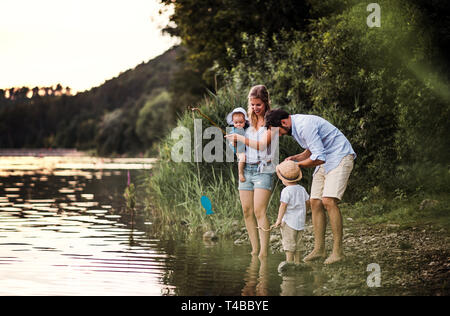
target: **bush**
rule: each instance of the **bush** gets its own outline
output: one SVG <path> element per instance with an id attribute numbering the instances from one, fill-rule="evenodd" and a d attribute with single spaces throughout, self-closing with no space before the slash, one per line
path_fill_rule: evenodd
<path id="1" fill-rule="evenodd" d="M 239 218 L 240 210 L 239 198 L 236 188 L 236 165 L 232 163 L 174 162 L 171 158 L 171 150 L 176 141 L 168 134 L 159 145 L 160 160 L 157 167 L 157 172 L 149 180 L 148 192 L 151 199 L 150 203 L 157 205 L 156 211 L 165 223 L 181 223 L 188 227 L 190 231 L 205 230 L 215 228 L 222 232 L 228 232 L 233 218 Z M 206 99 L 199 107 L 202 112 L 209 116 L 223 128 L 226 114 L 236 106 L 245 106 L 245 99 L 234 91 L 229 90 L 222 92 L 220 97 L 212 94 L 210 99 Z M 177 122 L 178 127 L 182 126 L 187 128 L 191 131 L 192 137 L 191 144 L 193 144 L 194 118 L 202 119 L 193 112 L 189 111 L 184 113 Z M 207 196 L 212 202 L 212 209 L 215 214 L 206 216 L 205 210 L 201 206 L 200 200 L 203 195 Z M 205 119 L 202 123 L 204 128 L 209 124 Z M 192 162 L 194 156 L 192 151 Z"/>
<path id="2" fill-rule="evenodd" d="M 191 162 L 174 162 L 171 158 L 171 150 L 176 141 L 169 135 L 159 144 L 159 153 L 160 159 L 153 175 L 148 180 L 147 192 L 149 196 L 148 205 L 157 216 L 161 218 L 164 223 L 181 224 L 187 227 L 189 231 L 201 231 L 213 229 L 222 234 L 230 234 L 233 227 L 233 220 L 242 220 L 242 212 L 238 189 L 237 163 L 225 162 L 221 163 Z M 247 108 L 247 91 L 240 91 L 230 88 L 222 88 L 217 95 L 212 94 L 199 105 L 201 111 L 225 129 L 226 125 L 225 117 L 232 109 L 239 106 Z M 282 184 L 275 180 L 276 186 L 272 196 L 268 211 L 269 218 L 274 222 L 278 211 L 278 201 Z M 202 117 L 191 112 L 187 112 L 178 119 L 177 127 L 184 126 L 191 131 L 192 137 L 191 144 L 194 144 L 193 136 L 194 120 Z M 212 209 L 215 214 L 206 216 L 206 211 L 202 208 L 200 200 L 203 195 L 207 196 L 212 202 Z M 308 183 L 311 174 L 305 171 L 305 179 L 302 184 Z M 203 129 L 210 125 L 207 120 L 202 120 Z M 194 162 L 193 145 L 191 157 Z M 291 141 L 288 137 L 284 141 Z M 285 156 L 281 153 L 280 158 Z M 224 141 L 223 145 L 228 146 Z"/>
<path id="3" fill-rule="evenodd" d="M 431 36 L 423 26 L 422 11 L 412 3 L 401 0 L 391 1 L 383 0 L 378 2 L 382 8 L 382 28 L 369 28 L 366 23 L 366 4 L 351 0 L 346 8 L 310 22 L 308 29 L 303 32 L 281 32 L 271 35 L 269 41 L 266 34 L 243 35 L 239 59 L 234 68 L 219 74 L 227 84 L 218 94 L 203 102 L 201 110 L 218 122 L 224 122 L 225 115 L 235 106 L 246 106 L 245 95 L 251 85 L 264 83 L 270 91 L 274 108 L 281 107 L 292 113 L 316 114 L 328 120 L 346 135 L 358 155 L 345 197 L 346 202 L 371 202 L 368 215 L 391 213 L 390 201 L 402 201 L 414 195 L 418 198 L 426 193 L 448 192 L 450 181 L 448 166 L 449 157 L 449 100 L 446 76 L 437 70 L 439 65 L 428 57 L 437 55 L 430 41 Z M 161 145 L 161 163 L 158 175 L 150 180 L 155 199 L 169 213 L 175 208 L 179 213 L 173 218 L 184 219 L 190 223 L 199 222 L 205 225 L 208 218 L 217 226 L 223 216 L 204 217 L 199 194 L 211 194 L 214 205 L 222 209 L 217 213 L 237 217 L 240 213 L 236 187 L 230 186 L 236 177 L 236 167 L 229 164 L 176 164 L 169 161 L 171 140 L 166 138 Z M 285 136 L 280 143 L 280 158 L 300 152 L 299 144 Z M 193 129 L 192 114 L 186 112 L 177 124 Z M 305 172 L 304 184 L 309 190 L 312 170 Z M 267 214 L 277 214 L 272 204 Z M 229 48 L 229 59 L 238 54 Z M 275 201 L 279 193 L 277 188 L 272 196 Z M 372 202 L 378 197 L 386 199 L 377 203 Z M 357 203 L 356 210 L 365 208 Z"/>
<path id="4" fill-rule="evenodd" d="M 150 147 L 152 143 L 157 142 L 162 135 L 166 135 L 170 122 L 172 121 L 170 115 L 168 118 L 167 113 L 168 106 L 171 100 L 169 93 L 164 90 L 158 93 L 153 97 L 151 96 L 140 110 L 136 122 L 136 133 L 141 141 L 146 147 Z"/>
<path id="5" fill-rule="evenodd" d="M 428 57 L 436 54 L 430 42 L 430 35 L 423 27 L 423 14 L 414 4 L 400 1 L 378 1 L 382 9 L 382 27 L 370 29 L 365 23 L 367 3 L 357 3 L 340 12 L 312 21 L 306 32 L 276 34 L 271 42 L 275 43 L 274 47 L 265 47 L 264 34 L 244 37 L 248 53 L 235 68 L 222 74 L 230 85 L 242 87 L 264 82 L 271 92 L 275 107 L 282 107 L 293 113 L 315 114 L 323 117 L 340 129 L 350 141 L 358 156 L 345 198 L 354 201 L 361 199 L 369 189 L 380 184 L 387 192 L 394 191 L 392 184 L 402 186 L 416 186 L 391 180 L 401 177 L 401 165 L 426 163 L 445 164 L 449 162 L 449 107 L 450 95 L 444 87 L 449 85 L 444 76 Z M 294 145 L 292 153 L 299 150 Z"/>

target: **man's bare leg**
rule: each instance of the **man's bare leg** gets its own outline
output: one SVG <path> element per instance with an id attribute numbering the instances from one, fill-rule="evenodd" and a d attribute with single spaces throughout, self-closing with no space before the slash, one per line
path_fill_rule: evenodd
<path id="1" fill-rule="evenodd" d="M 311 199 L 312 219 L 314 231 L 314 248 L 312 252 L 302 260 L 306 261 L 304 262 L 325 258 L 325 238 L 326 220 L 326 216 L 324 208 L 321 199 Z"/>
<path id="2" fill-rule="evenodd" d="M 329 197 L 331 198 L 324 197 L 322 201 L 323 204 L 328 213 L 330 219 L 330 223 L 333 235 L 333 249 L 331 255 L 325 260 L 324 264 L 331 264 L 340 261 L 344 258 L 343 250 L 342 246 L 343 232 L 342 216 L 340 210 L 338 206 L 338 199 Z"/>

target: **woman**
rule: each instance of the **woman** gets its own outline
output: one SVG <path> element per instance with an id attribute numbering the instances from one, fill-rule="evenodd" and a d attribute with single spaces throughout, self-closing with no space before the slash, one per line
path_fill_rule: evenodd
<path id="1" fill-rule="evenodd" d="M 245 135 L 232 134 L 224 137 L 233 142 L 240 141 L 246 145 L 246 163 L 244 171 L 245 178 L 244 182 L 239 181 L 239 192 L 245 223 L 251 244 L 252 250 L 251 254 L 255 255 L 259 252 L 259 258 L 267 258 L 270 233 L 269 232 L 269 224 L 266 213 L 267 208 L 273 187 L 273 169 L 271 165 L 270 146 L 271 136 L 271 132 L 265 128 L 265 113 L 270 110 L 270 101 L 269 94 L 265 86 L 259 85 L 251 88 L 248 97 L 248 111 L 250 122 L 250 126 L 246 131 Z"/>

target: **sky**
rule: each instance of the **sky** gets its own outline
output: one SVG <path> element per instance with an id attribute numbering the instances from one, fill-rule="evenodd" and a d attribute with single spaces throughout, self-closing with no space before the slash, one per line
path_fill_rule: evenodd
<path id="1" fill-rule="evenodd" d="M 70 86 L 72 93 L 83 91 L 99 85 L 125 71 L 151 59 L 163 53 L 177 42 L 177 39 L 162 35 L 161 30 L 167 23 L 169 14 L 159 15 L 159 11 L 162 7 L 157 0 L 0 0 L 0 89 L 15 87 L 56 86 L 59 82 L 63 87 Z"/>

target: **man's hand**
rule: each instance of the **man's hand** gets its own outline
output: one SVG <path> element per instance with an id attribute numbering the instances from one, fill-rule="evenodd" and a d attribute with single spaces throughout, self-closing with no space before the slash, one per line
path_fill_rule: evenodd
<path id="1" fill-rule="evenodd" d="M 308 149 L 299 154 L 287 157 L 285 160 L 303 161 L 311 156 L 311 153 Z"/>

